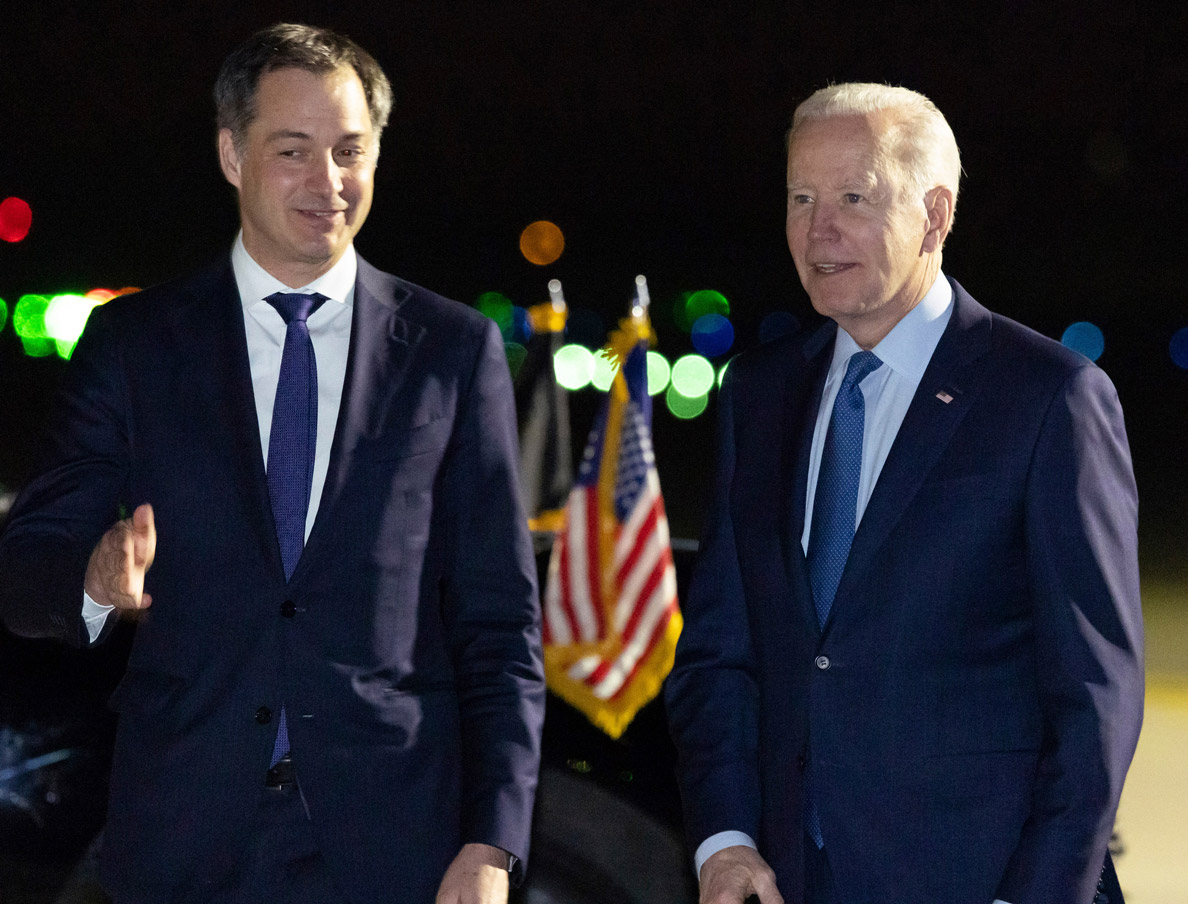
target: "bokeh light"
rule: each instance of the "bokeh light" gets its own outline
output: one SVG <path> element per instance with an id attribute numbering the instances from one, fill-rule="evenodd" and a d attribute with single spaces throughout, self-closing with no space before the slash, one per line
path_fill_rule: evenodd
<path id="1" fill-rule="evenodd" d="M 121 294 L 125 294 L 129 291 L 139 291 L 126 289 L 118 291 L 104 288 L 95 288 L 84 294 L 85 299 L 93 300 L 100 304 L 102 304 Z"/>
<path id="2" fill-rule="evenodd" d="M 7 321 L 8 311 L 7 303 L 0 297 L 0 331 L 2 331 Z"/>
<path id="3" fill-rule="evenodd" d="M 797 332 L 801 326 L 799 320 L 792 312 L 782 311 L 774 311 L 765 316 L 759 326 L 759 338 L 761 343 L 766 343 L 782 336 Z"/>
<path id="4" fill-rule="evenodd" d="M 691 332 L 691 341 L 698 352 L 707 357 L 717 357 L 729 351 L 734 342 L 734 329 L 731 323 L 725 316 L 715 313 L 701 315 L 694 323 Z"/>
<path id="5" fill-rule="evenodd" d="M 1061 338 L 1062 344 L 1071 349 L 1080 353 L 1092 361 L 1097 361 L 1104 350 L 1104 336 L 1100 328 L 1094 324 L 1086 321 L 1072 323 L 1064 332 Z"/>
<path id="6" fill-rule="evenodd" d="M 706 395 L 715 383 L 715 372 L 713 366 L 705 357 L 695 354 L 688 354 L 680 358 L 673 364 L 671 376 L 671 388 L 687 398 L 693 399 Z"/>
<path id="7" fill-rule="evenodd" d="M 528 350 L 522 345 L 517 342 L 505 342 L 505 352 L 507 357 L 509 369 L 514 380 L 524 362 Z"/>
<path id="8" fill-rule="evenodd" d="M 717 377 L 717 384 L 719 388 L 722 386 L 727 370 L 733 360 L 733 357 L 720 366 Z"/>
<path id="9" fill-rule="evenodd" d="M 612 384 L 619 367 L 617 360 L 602 353 L 596 353 L 593 358 L 594 364 L 591 382 L 593 386 L 601 391 L 607 391 Z"/>
<path id="10" fill-rule="evenodd" d="M 689 419 L 694 418 L 704 412 L 708 404 L 708 393 L 703 395 L 693 398 L 684 395 L 676 389 L 675 385 L 670 385 L 665 395 L 666 404 L 670 412 L 676 417 L 682 419 Z"/>
<path id="11" fill-rule="evenodd" d="M 729 315 L 730 307 L 727 298 L 716 290 L 704 289 L 683 295 L 678 299 L 674 308 L 674 319 L 677 326 L 688 333 L 698 319 L 708 314 L 717 314 L 725 317 Z"/>
<path id="12" fill-rule="evenodd" d="M 508 298 L 499 292 L 489 291 L 480 295 L 476 303 L 476 308 L 482 313 L 493 320 L 499 327 L 505 341 L 512 341 L 514 332 L 514 306 Z"/>
<path id="13" fill-rule="evenodd" d="M 1188 369 L 1188 326 L 1178 330 L 1172 337 L 1169 344 L 1169 350 L 1170 356 L 1174 364 L 1183 369 Z"/>
<path id="14" fill-rule="evenodd" d="M 567 344 L 558 349 L 554 355 L 554 371 L 558 383 L 567 390 L 574 391 L 580 390 L 589 384 L 593 376 L 594 368 L 594 355 L 588 348 L 579 344 Z"/>
<path id="15" fill-rule="evenodd" d="M 526 308 L 519 306 L 513 306 L 512 311 L 512 341 L 519 343 L 527 343 L 534 331 Z"/>
<path id="16" fill-rule="evenodd" d="M 522 231 L 519 244 L 523 256 L 531 263 L 542 266 L 555 262 L 561 255 L 564 249 L 565 241 L 562 231 L 552 221 L 540 220 L 530 224 Z"/>
<path id="17" fill-rule="evenodd" d="M 41 357 L 52 354 L 55 349 L 55 343 L 47 335 L 45 325 L 45 314 L 49 304 L 49 299 L 42 295 L 26 294 L 17 301 L 13 311 L 13 329 L 21 341 L 26 354 L 35 357 Z"/>
<path id="18" fill-rule="evenodd" d="M 46 336 L 54 341 L 59 355 L 64 358 L 69 359 L 91 313 L 100 302 L 79 295 L 65 294 L 52 297 L 44 313 L 44 326 Z"/>
<path id="19" fill-rule="evenodd" d="M 654 396 L 665 390 L 669 383 L 671 372 L 671 366 L 665 357 L 660 353 L 653 350 L 648 350 L 646 357 L 648 395 Z"/>
<path id="20" fill-rule="evenodd" d="M 0 202 L 0 239 L 13 243 L 23 240 L 30 230 L 32 221 L 32 214 L 30 205 L 24 200 L 14 197 L 9 197 Z"/>

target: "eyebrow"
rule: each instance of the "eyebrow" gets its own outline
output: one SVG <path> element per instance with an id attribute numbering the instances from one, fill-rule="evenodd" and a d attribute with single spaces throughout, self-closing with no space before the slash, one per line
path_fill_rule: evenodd
<path id="1" fill-rule="evenodd" d="M 284 129 L 280 129 L 268 134 L 265 139 L 265 142 L 270 142 L 289 139 L 296 140 L 314 140 L 312 135 L 300 131 Z M 335 143 L 352 142 L 360 142 L 366 140 L 366 133 L 359 132 L 345 133 L 337 139 Z"/>

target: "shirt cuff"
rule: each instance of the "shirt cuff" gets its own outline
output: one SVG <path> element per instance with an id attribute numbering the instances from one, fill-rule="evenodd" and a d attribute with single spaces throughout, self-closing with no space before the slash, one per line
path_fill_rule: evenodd
<path id="1" fill-rule="evenodd" d="M 89 643 L 94 643 L 101 633 L 107 619 L 115 607 L 96 603 L 84 589 L 84 596 L 82 608 L 82 617 L 88 633 Z"/>
<path id="2" fill-rule="evenodd" d="M 751 837 L 745 833 L 737 831 L 725 831 L 714 834 L 703 841 L 696 850 L 694 857 L 695 870 L 699 879 L 702 866 L 710 856 L 727 847 L 739 845 L 757 849 L 757 846 Z"/>

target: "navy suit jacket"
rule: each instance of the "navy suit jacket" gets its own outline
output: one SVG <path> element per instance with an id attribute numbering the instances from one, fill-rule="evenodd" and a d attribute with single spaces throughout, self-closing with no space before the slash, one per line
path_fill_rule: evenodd
<path id="1" fill-rule="evenodd" d="M 38 475 L 16 502 L 0 546 L 0 610 L 14 632 L 82 642 L 81 593 L 89 552 L 122 511 L 152 502 L 158 533 L 157 556 L 145 583 L 154 603 L 140 618 L 127 672 L 111 703 L 120 715 L 101 874 L 119 901 L 172 901 L 175 889 L 225 881 L 245 847 L 283 703 L 303 791 L 328 865 L 352 901 L 431 901 L 446 867 L 463 842 L 486 842 L 526 858 L 544 704 L 534 560 L 517 487 L 513 396 L 499 330 L 474 311 L 359 262 L 347 370 L 328 474 L 313 530 L 291 580 L 286 582 L 271 517 L 239 296 L 227 257 L 202 273 L 97 308 L 75 352 Z"/>
<path id="2" fill-rule="evenodd" d="M 749 832 L 774 870 L 785 899 L 802 901 L 804 780 L 810 762 L 838 898 L 848 904 L 989 904 L 996 896 L 1015 904 L 1087 904 L 1093 897 L 1125 774 L 1137 742 L 1143 698 L 1142 637 L 1136 550 L 1136 492 L 1121 411 L 1109 378 L 1088 360 L 978 304 L 954 282 L 955 308 L 898 433 L 856 534 L 829 620 L 818 628 L 802 545 L 809 450 L 836 329 L 832 322 L 811 335 L 773 342 L 731 364 L 721 398 L 721 450 L 716 491 L 667 696 L 690 842 L 730 829 Z"/>

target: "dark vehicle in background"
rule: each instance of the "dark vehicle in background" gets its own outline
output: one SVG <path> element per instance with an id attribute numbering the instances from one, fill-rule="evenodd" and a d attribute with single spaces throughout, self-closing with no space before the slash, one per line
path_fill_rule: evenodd
<path id="1" fill-rule="evenodd" d="M 108 641 L 93 649 L 73 650 L 55 642 L 25 640 L 0 630 L 0 904 L 107 904 L 95 878 L 95 841 L 103 822 L 115 720 L 105 703 L 122 674 L 136 629 L 123 622 Z M 675 755 L 659 699 L 646 706 L 620 740 L 612 741 L 561 700 L 550 695 L 545 724 L 541 781 L 536 808 L 531 866 L 525 886 L 511 894 L 516 904 L 678 904 L 696 901 L 696 886 L 680 832 L 680 809 L 673 773 Z M 691 543 L 674 543 L 680 592 L 684 592 L 694 554 Z M 547 551 L 537 557 L 543 583 Z"/>

